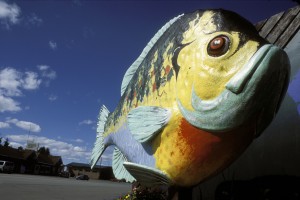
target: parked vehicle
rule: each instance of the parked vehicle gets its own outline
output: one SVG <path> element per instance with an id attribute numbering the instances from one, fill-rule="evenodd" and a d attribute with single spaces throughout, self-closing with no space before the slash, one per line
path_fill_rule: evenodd
<path id="1" fill-rule="evenodd" d="M 69 178 L 70 176 L 69 168 L 67 166 L 63 166 L 63 167 L 60 171 L 58 175 L 61 177 Z"/>
<path id="2" fill-rule="evenodd" d="M 76 180 L 89 180 L 89 179 L 88 175 L 87 175 L 81 174 L 83 175 L 78 175 L 76 178 Z"/>
<path id="3" fill-rule="evenodd" d="M 0 172 L 12 173 L 14 170 L 14 164 L 13 162 L 0 160 Z"/>

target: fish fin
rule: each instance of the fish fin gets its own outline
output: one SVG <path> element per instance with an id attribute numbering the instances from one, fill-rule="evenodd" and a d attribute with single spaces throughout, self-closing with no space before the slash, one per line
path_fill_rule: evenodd
<path id="1" fill-rule="evenodd" d="M 121 96 L 123 95 L 130 81 L 138 68 L 153 46 L 154 46 L 157 41 L 170 26 L 182 16 L 184 15 L 182 14 L 172 19 L 161 28 L 154 36 L 149 42 L 143 50 L 139 57 L 138 57 L 128 69 L 125 74 L 122 82 L 121 89 Z"/>
<path id="2" fill-rule="evenodd" d="M 123 163 L 127 161 L 126 157 L 124 156 L 120 150 L 116 147 L 115 148 L 113 153 L 113 157 L 112 166 L 114 174 L 117 179 L 124 179 L 129 182 L 133 182 L 135 179 L 125 168 L 123 165 Z"/>
<path id="3" fill-rule="evenodd" d="M 171 111 L 168 109 L 163 108 L 154 106 L 141 106 L 131 110 L 128 115 L 128 126 L 130 131 L 135 139 L 140 142 L 144 142 L 148 141 L 152 138 L 169 122 L 171 115 Z"/>
<path id="4" fill-rule="evenodd" d="M 171 185 L 172 182 L 171 181 L 165 173 L 157 169 L 142 165 L 129 162 L 124 162 L 124 166 L 130 173 L 134 177 L 135 177 L 138 182 L 145 186 L 165 185 Z"/>
<path id="5" fill-rule="evenodd" d="M 98 120 L 97 134 L 96 139 L 92 152 L 90 164 L 92 169 L 94 167 L 101 156 L 106 148 L 105 144 L 104 143 L 104 136 L 103 136 L 105 124 L 107 120 L 109 113 L 108 109 L 103 105 L 100 110 Z"/>

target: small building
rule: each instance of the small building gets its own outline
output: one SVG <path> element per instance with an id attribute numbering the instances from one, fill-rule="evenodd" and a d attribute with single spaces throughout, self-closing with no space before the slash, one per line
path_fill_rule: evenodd
<path id="1" fill-rule="evenodd" d="M 58 175 L 58 172 L 59 168 L 63 163 L 61 157 L 59 156 L 46 155 L 35 152 L 37 151 L 31 150 L 25 149 L 25 150 L 20 148 L 16 149 L 11 147 L 0 146 L 0 160 L 4 160 L 14 162 L 15 168 L 14 167 L 14 172 L 19 173 L 38 174 L 49 175 Z"/>
<path id="2" fill-rule="evenodd" d="M 112 167 L 110 166 L 104 166 L 96 165 L 92 170 L 91 167 L 89 164 L 79 163 L 72 162 L 67 165 L 69 169 L 71 176 L 77 176 L 83 174 L 88 175 L 90 179 L 97 179 L 108 180 L 115 179 L 114 175 L 113 174 Z"/>
<path id="3" fill-rule="evenodd" d="M 0 160 L 4 160 L 14 162 L 15 167 L 14 168 L 14 172 L 21 173 L 32 173 L 34 168 L 36 157 L 35 151 L 29 150 L 16 149 L 11 147 L 0 146 Z"/>
<path id="4" fill-rule="evenodd" d="M 53 175 L 57 176 L 58 175 L 60 166 L 63 164 L 62 160 L 60 156 L 56 156 L 48 155 L 40 153 L 37 153 L 37 157 L 34 172 L 34 174 Z"/>

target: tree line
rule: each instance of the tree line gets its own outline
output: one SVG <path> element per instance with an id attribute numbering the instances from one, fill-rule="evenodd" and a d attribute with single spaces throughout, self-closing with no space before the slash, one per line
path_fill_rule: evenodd
<path id="1" fill-rule="evenodd" d="M 39 153 L 45 155 L 49 155 L 47 156 L 51 155 L 50 153 L 50 149 L 46 147 L 41 147 L 36 151 Z M 0 137 L 0 148 L 1 146 L 5 147 L 9 147 L 10 143 L 9 144 L 9 140 L 7 137 L 3 143 L 3 137 Z M 20 150 L 24 150 L 25 149 L 21 146 L 16 149 Z"/>

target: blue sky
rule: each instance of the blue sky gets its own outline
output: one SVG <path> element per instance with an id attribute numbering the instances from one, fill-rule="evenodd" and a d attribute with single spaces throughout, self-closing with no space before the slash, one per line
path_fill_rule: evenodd
<path id="1" fill-rule="evenodd" d="M 167 22 L 174 17 L 182 13 L 192 12 L 197 9 L 218 8 L 233 10 L 255 23 L 296 5 L 293 1 L 285 0 L 274 1 L 270 0 L 264 1 L 178 1 L 85 1 L 81 0 L 67 1 L 53 1 L 0 0 L 0 137 L 8 138 L 13 147 L 25 146 L 28 139 L 33 139 L 42 146 L 49 147 L 52 155 L 61 155 L 65 164 L 72 162 L 79 162 L 88 163 L 95 139 L 98 113 L 100 107 L 103 103 L 113 112 L 119 100 L 121 83 L 124 73 L 131 64 L 139 55 L 152 36 Z M 109 165 L 111 161 L 112 148 L 105 153 L 102 164 Z"/>

